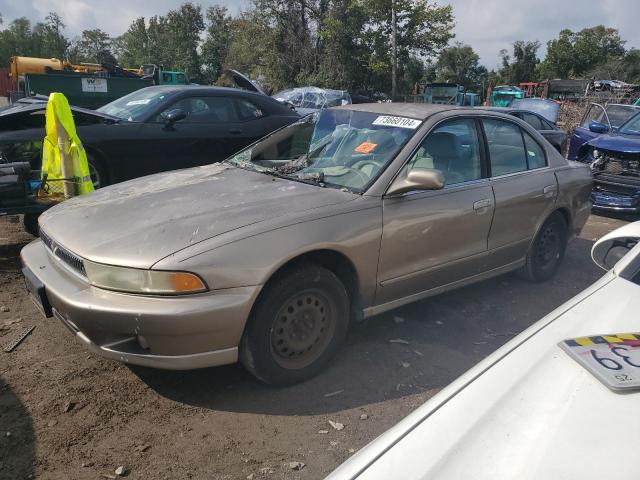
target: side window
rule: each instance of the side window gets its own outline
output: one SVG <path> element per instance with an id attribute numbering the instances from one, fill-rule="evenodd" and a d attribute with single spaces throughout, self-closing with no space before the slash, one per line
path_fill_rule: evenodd
<path id="1" fill-rule="evenodd" d="M 425 139 L 415 154 L 409 161 L 407 167 L 409 171 L 414 168 L 433 168 L 441 170 L 445 178 L 445 185 L 455 184 L 475 180 L 482 178 L 481 158 L 478 135 L 474 120 L 468 119 L 461 119 L 446 122 L 436 127 Z"/>
<path id="2" fill-rule="evenodd" d="M 238 107 L 238 109 L 240 120 L 244 121 L 253 120 L 263 117 L 264 115 L 261 109 L 248 100 L 242 99 L 236 99 L 236 103 Z"/>
<path id="3" fill-rule="evenodd" d="M 554 125 L 551 124 L 551 123 L 544 119 L 540 119 L 541 122 L 544 130 L 554 130 L 556 129 Z"/>
<path id="4" fill-rule="evenodd" d="M 493 119 L 483 119 L 483 123 L 488 145 L 491 164 L 491 172 L 493 177 L 527 170 L 527 162 L 521 129 L 515 124 L 501 120 Z"/>
<path id="5" fill-rule="evenodd" d="M 163 111 L 158 117 L 158 121 L 162 122 L 164 117 L 170 111 L 174 109 L 182 109 L 188 116 L 180 123 L 219 123 L 236 122 L 238 119 L 233 99 L 228 97 L 191 97 L 179 100 Z"/>
<path id="6" fill-rule="evenodd" d="M 584 128 L 588 128 L 590 123 L 593 122 L 606 123 L 606 118 L 604 114 L 604 110 L 601 106 L 597 105 L 591 105 L 591 106 L 587 114 L 585 115 L 583 123 L 580 125 Z"/>
<path id="7" fill-rule="evenodd" d="M 534 169 L 541 168 L 546 166 L 546 159 L 544 151 L 540 145 L 526 132 L 523 131 L 524 140 L 525 144 L 528 162 L 528 166 L 529 170 Z"/>
<path id="8" fill-rule="evenodd" d="M 522 119 L 527 123 L 537 130 L 541 130 L 545 128 L 542 124 L 541 120 L 535 115 L 528 113 L 524 113 L 523 111 L 522 115 Z"/>

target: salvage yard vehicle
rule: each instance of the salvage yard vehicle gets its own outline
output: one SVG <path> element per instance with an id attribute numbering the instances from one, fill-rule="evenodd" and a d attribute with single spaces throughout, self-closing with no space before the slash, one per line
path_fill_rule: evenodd
<path id="1" fill-rule="evenodd" d="M 591 167 L 594 178 L 594 188 L 592 194 L 593 207 L 595 210 L 636 214 L 640 213 L 640 112 L 618 128 L 614 134 L 600 136 L 584 144 L 577 153 L 578 161 L 588 163 Z"/>
<path id="2" fill-rule="evenodd" d="M 297 113 L 269 97 L 239 90 L 216 87 L 184 86 L 155 86 L 138 90 L 96 110 L 72 107 L 77 130 L 87 152 L 91 175 L 96 188 L 156 172 L 208 164 L 222 160 L 271 132 L 300 118 Z M 44 132 L 46 102 L 35 101 L 28 103 L 21 103 L 0 112 L 0 162 L 29 162 L 34 170 L 40 170 Z"/>
<path id="3" fill-rule="evenodd" d="M 581 230 L 590 212 L 591 173 L 586 165 L 565 160 L 541 135 L 522 120 L 500 113 L 440 105 L 387 103 L 351 105 L 322 110 L 273 133 L 220 164 L 156 175 L 102 189 L 84 198 L 74 198 L 46 212 L 40 219 L 41 238 L 22 249 L 23 271 L 33 298 L 48 317 L 55 316 L 93 352 L 118 361 L 167 369 L 188 369 L 240 362 L 260 380 L 284 386 L 310 378 L 326 365 L 345 337 L 350 319 L 368 317 L 457 287 L 515 270 L 533 282 L 552 278 L 563 258 L 567 241 Z"/>
<path id="4" fill-rule="evenodd" d="M 615 132 L 618 128 L 632 117 L 640 112 L 640 106 L 621 104 L 613 104 L 601 105 L 596 103 L 592 103 L 582 118 L 579 126 L 575 128 L 570 138 L 569 146 L 567 156 L 570 160 L 577 160 L 579 155 L 579 151 L 584 144 L 601 135 Z"/>
<path id="5" fill-rule="evenodd" d="M 640 327 L 637 314 L 640 308 L 640 222 L 634 222 L 609 233 L 594 245 L 592 255 L 595 262 L 609 271 L 601 279 L 533 325 L 465 373 L 400 422 L 365 447 L 330 475 L 326 480 L 384 480 L 392 478 L 413 479 L 536 480 L 540 479 L 597 480 L 611 477 L 611 458 L 634 458 L 640 441 Z M 616 462 L 615 473 L 618 478 L 638 478 L 635 462 Z"/>
<path id="6" fill-rule="evenodd" d="M 557 106 L 554 113 L 550 118 L 546 118 L 538 112 L 527 109 L 528 104 L 524 104 L 522 108 L 516 107 L 478 107 L 490 110 L 497 111 L 514 116 L 523 120 L 535 129 L 561 153 L 564 151 L 567 141 L 567 134 L 562 130 L 556 126 L 557 117 L 559 109 L 559 105 L 554 102 L 550 102 Z M 534 99 L 525 99 L 529 101 Z"/>

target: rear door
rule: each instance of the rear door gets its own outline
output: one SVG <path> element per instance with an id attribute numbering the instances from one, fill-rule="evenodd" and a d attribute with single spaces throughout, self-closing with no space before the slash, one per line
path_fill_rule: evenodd
<path id="1" fill-rule="evenodd" d="M 479 273 L 483 257 L 487 250 L 487 242 L 494 206 L 493 191 L 484 166 L 478 124 L 474 119 L 457 119 L 444 122 L 431 131 L 404 168 L 410 170 L 414 168 L 438 168 L 444 173 L 446 186 L 442 190 L 410 192 L 396 197 L 383 198 L 383 231 L 378 273 L 379 285 L 375 302 L 381 304 L 429 290 Z"/>
<path id="2" fill-rule="evenodd" d="M 557 181 L 554 172 L 549 168 L 544 148 L 528 133 L 513 121 L 495 118 L 482 119 L 490 162 L 491 180 L 495 198 L 495 210 L 488 243 L 488 249 L 492 254 L 488 259 L 487 267 L 491 269 L 517 261 L 523 257 L 542 220 L 550 213 L 554 206 L 558 191 Z"/>

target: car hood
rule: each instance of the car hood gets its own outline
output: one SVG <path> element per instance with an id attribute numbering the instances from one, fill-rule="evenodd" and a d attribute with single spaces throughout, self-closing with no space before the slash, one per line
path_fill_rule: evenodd
<path id="1" fill-rule="evenodd" d="M 617 135 L 601 135 L 588 142 L 588 145 L 596 149 L 600 149 L 625 153 L 640 153 L 640 136 L 635 136 L 619 134 Z"/>
<path id="2" fill-rule="evenodd" d="M 618 459 L 635 458 L 640 440 L 640 391 L 617 393 L 609 389 L 561 349 L 558 344 L 567 339 L 607 334 L 640 332 L 637 313 L 640 309 L 639 286 L 609 273 L 595 284 L 535 324 L 474 367 L 352 458 L 328 478 L 332 480 L 357 478 L 361 480 L 390 478 L 439 479 L 443 480 L 469 478 L 469 471 L 475 480 L 593 479 L 608 478 L 611 467 L 608 462 L 613 452 Z M 637 465 L 628 464 L 615 471 L 623 478 L 637 478 Z"/>
<path id="3" fill-rule="evenodd" d="M 346 202 L 358 198 L 356 194 L 283 179 L 222 164 L 212 165 L 158 174 L 129 181 L 99 190 L 90 195 L 71 199 L 45 212 L 40 219 L 40 228 L 61 245 L 78 255 L 96 262 L 142 268 L 150 268 L 162 258 L 197 243 L 237 229 L 272 221 L 276 218 Z"/>

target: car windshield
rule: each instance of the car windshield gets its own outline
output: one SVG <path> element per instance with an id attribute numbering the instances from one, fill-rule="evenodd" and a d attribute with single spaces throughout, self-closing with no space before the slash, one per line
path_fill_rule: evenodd
<path id="1" fill-rule="evenodd" d="M 318 109 L 350 104 L 351 100 L 347 92 L 339 90 L 322 89 L 314 87 L 302 87 L 281 91 L 272 96 L 279 101 L 285 101 L 292 104 L 297 107 L 303 108 Z"/>
<path id="2" fill-rule="evenodd" d="M 363 192 L 385 168 L 405 143 L 415 132 L 422 121 L 416 119 L 343 109 L 335 109 L 314 113 L 291 125 L 273 133 L 227 160 L 238 167 L 328 187 L 341 188 L 356 192 Z"/>
<path id="3" fill-rule="evenodd" d="M 619 128 L 618 132 L 622 134 L 633 135 L 640 135 L 640 112 L 630 119 Z"/>
<path id="4" fill-rule="evenodd" d="M 166 89 L 150 88 L 145 88 L 131 93 L 99 108 L 96 111 L 114 116 L 126 121 L 135 122 L 143 120 L 151 110 L 153 110 L 166 99 L 170 92 Z"/>
<path id="5" fill-rule="evenodd" d="M 629 105 L 610 105 L 606 107 L 608 117 L 612 127 L 616 127 L 620 126 L 630 119 L 633 116 L 640 111 L 637 107 Z"/>

